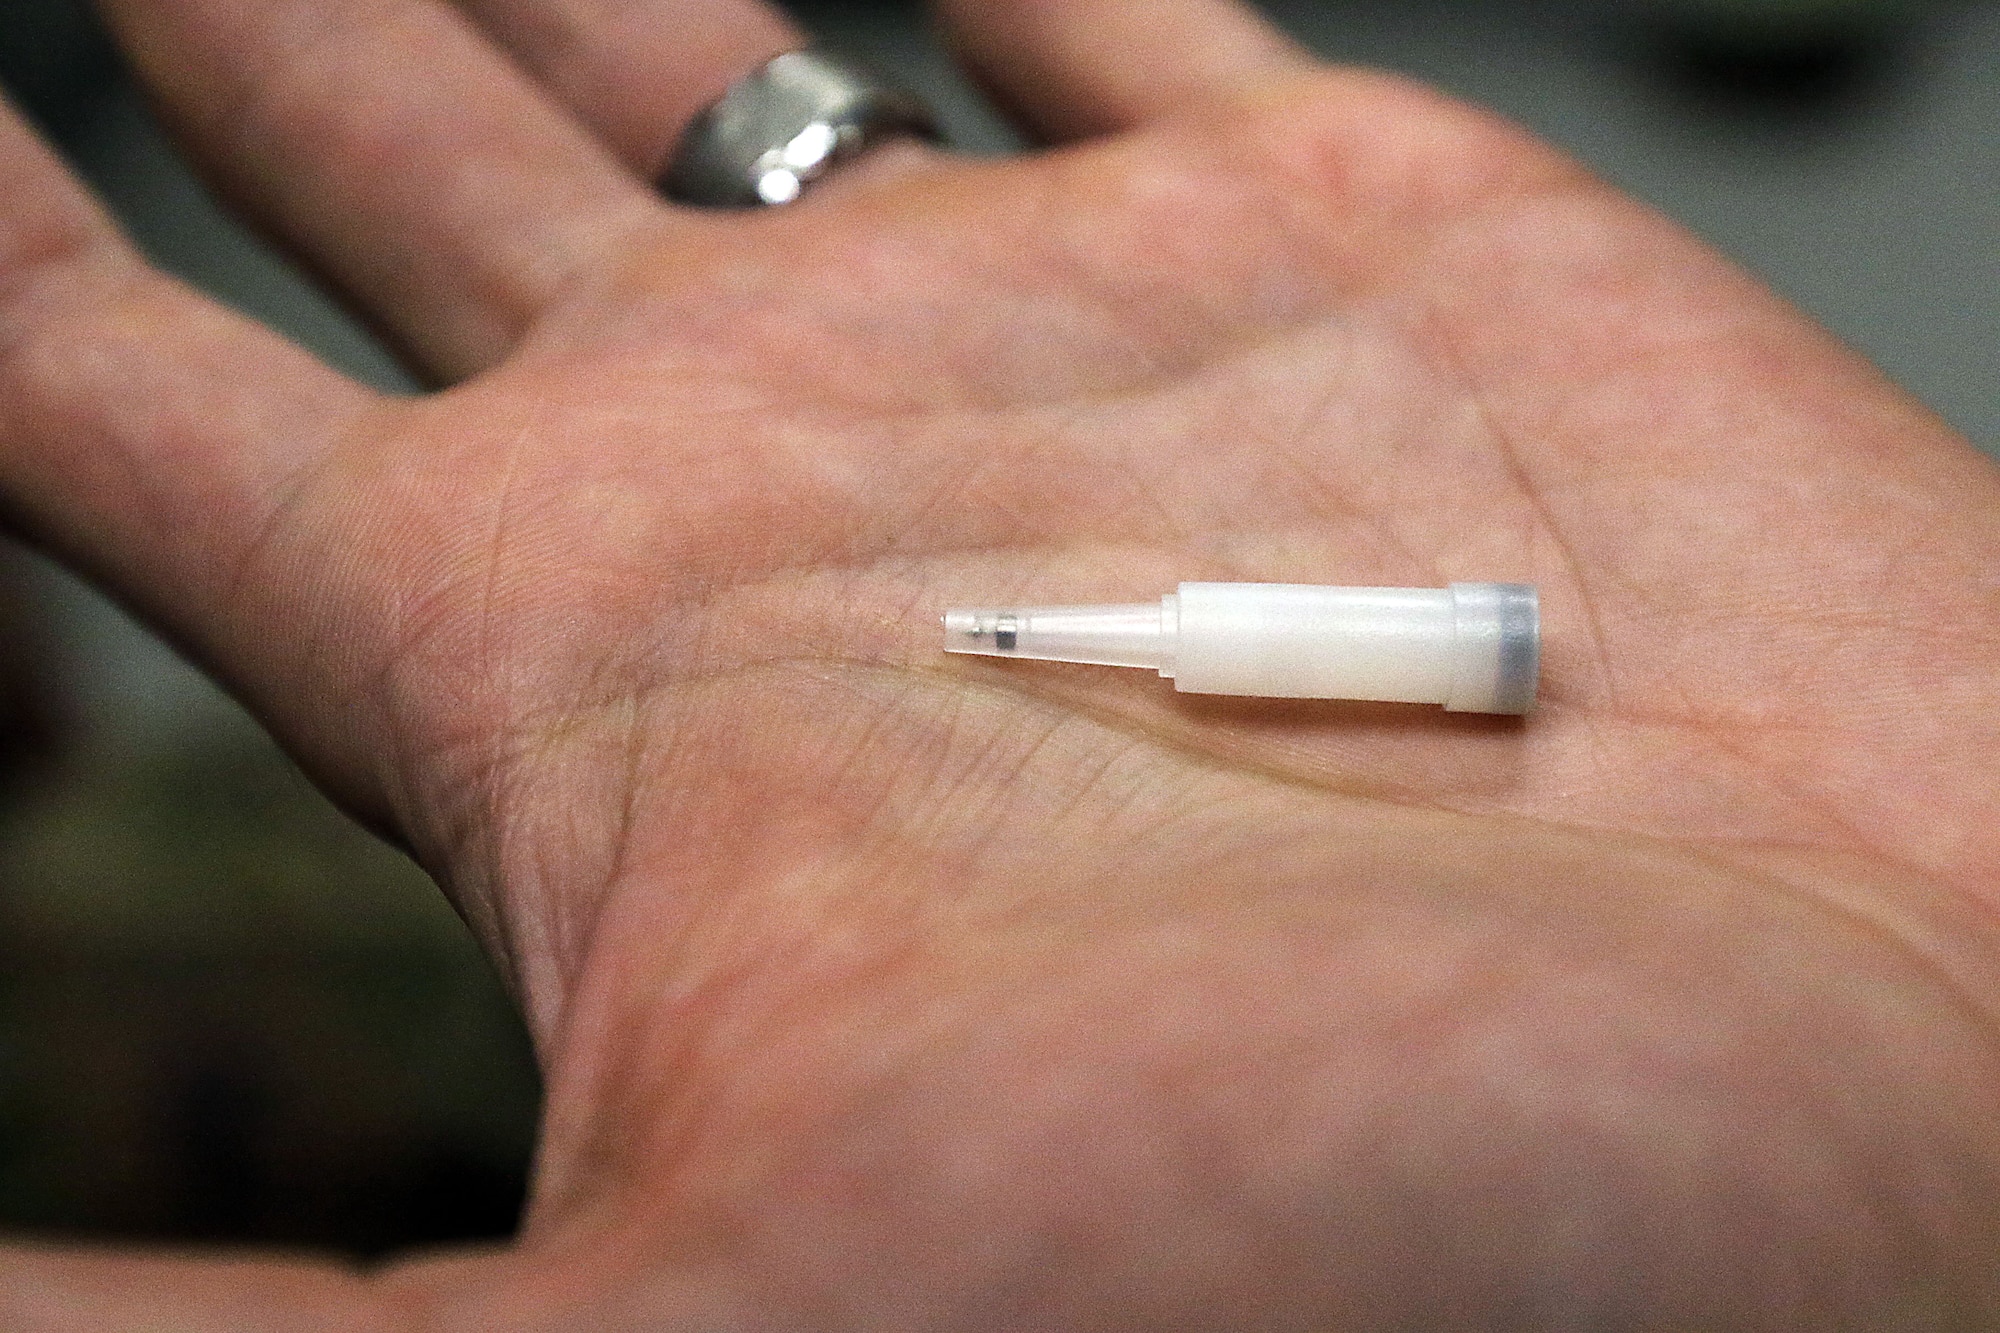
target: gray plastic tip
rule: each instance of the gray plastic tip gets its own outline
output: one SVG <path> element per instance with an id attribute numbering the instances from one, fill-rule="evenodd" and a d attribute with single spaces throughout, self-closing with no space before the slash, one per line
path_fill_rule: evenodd
<path id="1" fill-rule="evenodd" d="M 1529 584 L 1463 583 L 1451 585 L 1457 641 L 1455 677 L 1445 706 L 1448 710 L 1523 715 L 1534 707 L 1538 690 L 1540 666 L 1540 625 L 1537 588 Z"/>

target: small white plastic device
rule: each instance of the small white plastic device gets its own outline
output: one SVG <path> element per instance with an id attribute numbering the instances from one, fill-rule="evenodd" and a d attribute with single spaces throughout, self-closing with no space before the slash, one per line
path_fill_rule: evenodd
<path id="1" fill-rule="evenodd" d="M 1444 590 L 1246 583 L 1183 583 L 1156 603 L 952 610 L 943 616 L 947 652 L 1156 669 L 1182 692 L 1273 697 L 1325 698 L 1441 704 L 1450 711 L 1521 714 L 1533 707 L 1539 679 L 1540 629 L 1537 589 L 1529 584 L 1457 583 Z"/>

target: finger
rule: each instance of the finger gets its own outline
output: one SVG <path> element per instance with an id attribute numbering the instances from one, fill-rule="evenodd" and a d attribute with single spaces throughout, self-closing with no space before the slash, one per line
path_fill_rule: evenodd
<path id="1" fill-rule="evenodd" d="M 270 627 L 248 625 L 234 580 L 267 535 L 294 485 L 379 398 L 267 331 L 146 267 L 93 202 L 13 114 L 0 105 L 0 492 L 9 521 L 89 572 L 237 684 L 254 683 L 272 650 Z"/>
<path id="2" fill-rule="evenodd" d="M 465 375 L 501 357 L 571 281 L 637 229 L 660 224 L 663 210 L 591 137 L 442 0 L 107 0 L 106 10 L 163 107 L 225 190 L 336 282 L 424 367 L 443 379 Z"/>
<path id="3" fill-rule="evenodd" d="M 1235 91 L 1260 78 L 1309 64 L 1309 57 L 1257 15 L 1233 0 L 936 0 L 948 36 L 981 81 L 1025 123 L 1049 139 L 1058 141 L 1128 129 Z"/>
<path id="4" fill-rule="evenodd" d="M 804 35 L 776 10 L 758 0 L 458 0 L 461 5 L 645 181 L 657 179 L 684 127 L 732 83 L 778 55 L 806 44 Z"/>
<path id="5" fill-rule="evenodd" d="M 115 1333 L 119 1330 L 172 1329 L 184 1333 L 342 1329 L 349 1333 L 386 1333 L 409 1323 L 387 1290 L 330 1264 L 272 1259 L 184 1257 L 14 1246 L 0 1247 L 0 1326 L 17 1333 Z"/>
<path id="6" fill-rule="evenodd" d="M 615 1281 L 622 1247 L 592 1235 L 586 1242 L 544 1243 L 534 1249 L 459 1244 L 358 1267 L 334 1259 L 222 1249 L 154 1250 L 15 1243 L 0 1244 L 0 1328 L 9 1333 L 430 1333 L 484 1333 L 498 1329 L 644 1329 L 652 1333 L 714 1329 L 742 1323 L 741 1297 L 690 1281 L 648 1274 L 628 1293 Z"/>

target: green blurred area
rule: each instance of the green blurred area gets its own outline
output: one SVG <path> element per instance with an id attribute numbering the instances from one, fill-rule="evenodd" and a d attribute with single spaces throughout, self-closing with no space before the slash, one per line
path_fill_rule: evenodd
<path id="1" fill-rule="evenodd" d="M 269 741 L 246 724 L 132 757 L 85 754 L 23 783 L 0 812 L 0 1226 L 44 1231 L 321 1246 L 359 1254 L 511 1230 L 519 1210 L 539 1093 L 526 1035 L 492 970 L 426 875 L 331 809 Z"/>

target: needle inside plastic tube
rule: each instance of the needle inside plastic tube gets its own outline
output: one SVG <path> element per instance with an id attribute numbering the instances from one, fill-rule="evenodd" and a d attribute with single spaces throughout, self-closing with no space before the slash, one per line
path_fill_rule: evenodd
<path id="1" fill-rule="evenodd" d="M 1438 589 L 1231 583 L 1184 583 L 1156 603 L 951 610 L 943 618 L 947 652 L 1156 669 L 1182 692 L 1432 703 L 1453 711 L 1520 714 L 1533 707 L 1539 679 L 1540 623 L 1536 588 L 1521 584 L 1461 583 Z"/>

